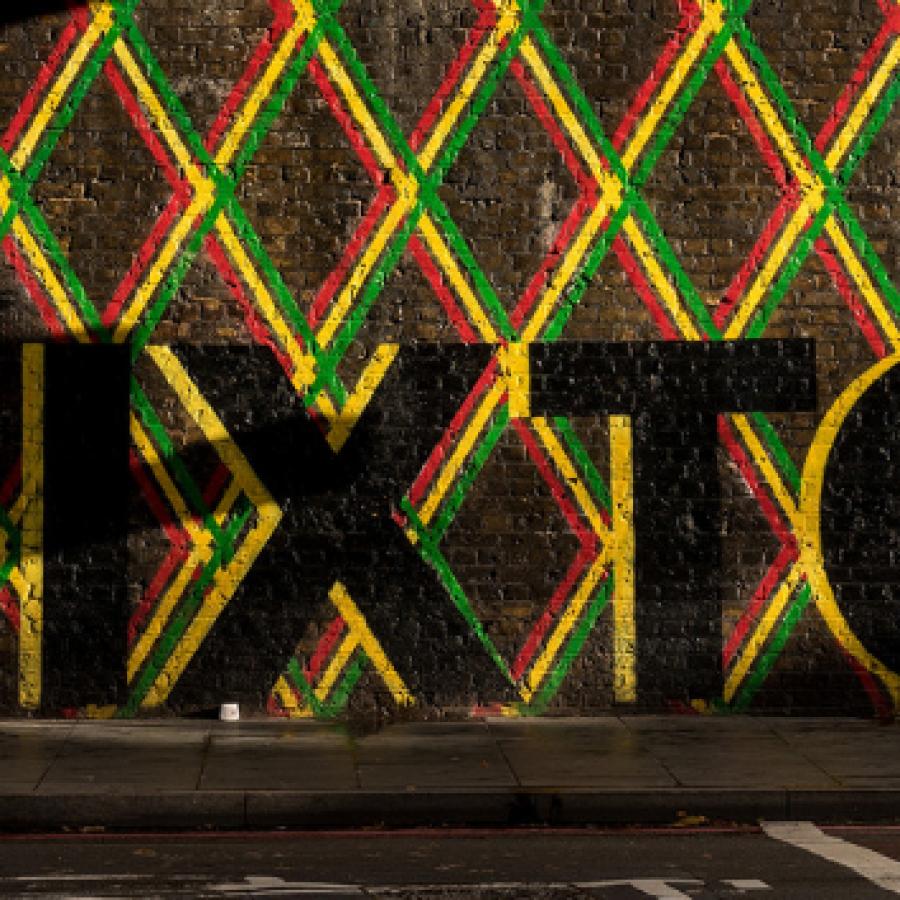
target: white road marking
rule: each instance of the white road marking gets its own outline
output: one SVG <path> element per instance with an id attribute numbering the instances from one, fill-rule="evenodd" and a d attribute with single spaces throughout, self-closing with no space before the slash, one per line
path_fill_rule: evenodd
<path id="1" fill-rule="evenodd" d="M 772 888 L 766 883 L 757 879 L 727 879 L 722 882 L 731 887 L 741 891 L 762 890 L 771 890 Z"/>
<path id="2" fill-rule="evenodd" d="M 771 837 L 802 849 L 850 869 L 879 887 L 892 893 L 900 894 L 900 862 L 868 849 L 839 838 L 825 834 L 811 822 L 770 822 L 761 824 L 764 832 Z"/>
<path id="3" fill-rule="evenodd" d="M 370 885 L 362 886 L 351 884 L 304 882 L 289 882 L 277 877 L 261 876 L 247 876 L 244 881 L 206 885 L 206 889 L 222 893 L 263 894 L 270 896 L 281 892 L 295 894 L 362 894 L 368 891 L 378 896 L 408 893 L 441 893 L 449 891 L 463 891 L 476 894 L 487 892 L 518 892 L 539 888 L 544 890 L 591 889 L 614 887 L 632 887 L 655 900 L 690 900 L 690 896 L 679 890 L 676 885 L 686 887 L 703 887 L 704 882 L 694 879 L 672 879 L 650 878 L 623 879 L 587 882 L 498 882 L 389 885 Z"/>

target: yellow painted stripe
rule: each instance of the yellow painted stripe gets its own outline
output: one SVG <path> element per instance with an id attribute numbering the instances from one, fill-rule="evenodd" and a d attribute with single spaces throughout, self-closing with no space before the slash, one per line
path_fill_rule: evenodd
<path id="1" fill-rule="evenodd" d="M 48 92 L 11 158 L 12 163 L 20 172 L 27 162 L 51 118 L 62 102 L 68 90 L 97 41 L 112 27 L 114 14 L 112 7 L 108 2 L 100 6 L 92 5 L 94 15 L 84 34 L 77 44 L 71 56 Z"/>
<path id="2" fill-rule="evenodd" d="M 419 517 L 422 523 L 427 525 L 438 508 L 444 496 L 451 486 L 458 472 L 490 417 L 496 409 L 505 390 L 505 385 L 502 380 L 498 380 L 481 402 L 435 483 L 434 487 L 427 497 L 419 511 Z"/>
<path id="3" fill-rule="evenodd" d="M 189 510 L 179 490 L 170 477 L 166 468 L 154 445 L 136 417 L 132 413 L 130 421 L 131 436 L 137 448 L 147 463 L 164 493 L 181 526 L 187 531 L 193 543 L 199 546 L 208 545 L 212 540 L 211 535 L 204 529 L 198 526 L 193 515 Z"/>
<path id="4" fill-rule="evenodd" d="M 506 10 L 500 10 L 499 5 L 495 4 L 498 8 L 499 15 L 494 28 L 480 50 L 461 85 L 438 122 L 425 146 L 418 157 L 420 164 L 426 172 L 430 169 L 450 131 L 483 79 L 490 64 L 496 55 L 503 40 L 512 33 L 517 24 L 517 17 L 507 6 Z"/>
<path id="5" fill-rule="evenodd" d="M 45 357 L 45 347 L 40 344 L 23 344 L 22 352 L 22 489 L 28 496 L 21 527 L 20 573 L 22 582 L 16 583 L 20 609 L 19 651 L 19 704 L 26 709 L 36 709 L 41 701 L 43 613 L 44 449 Z"/>
<path id="6" fill-rule="evenodd" d="M 215 157 L 216 166 L 223 167 L 230 163 L 237 151 L 247 131 L 255 120 L 262 105 L 273 92 L 274 86 L 292 56 L 297 43 L 304 32 L 308 33 L 315 25 L 315 17 L 309 4 L 295 4 L 298 14 L 290 28 L 285 32 L 273 57 L 240 111 L 235 117 Z"/>
<path id="7" fill-rule="evenodd" d="M 620 196 L 611 204 L 605 194 L 591 212 L 574 241 L 570 244 L 562 263 L 554 274 L 550 285 L 543 295 L 522 333 L 522 339 L 527 342 L 533 342 L 539 338 L 540 332 L 550 315 L 558 299 L 568 285 L 576 269 L 587 252 L 598 230 L 609 213 L 611 206 L 617 206 L 621 201 Z"/>
<path id="8" fill-rule="evenodd" d="M 399 705 L 409 705 L 415 701 L 403 681 L 385 654 L 381 646 L 369 628 L 364 618 L 344 586 L 340 581 L 335 581 L 329 593 L 329 597 L 348 626 L 351 633 L 355 636 Z"/>
<path id="9" fill-rule="evenodd" d="M 260 277 L 257 273 L 242 244 L 237 237 L 227 217 L 222 212 L 216 220 L 216 230 L 242 276 L 256 298 L 259 309 L 282 348 L 290 359 L 294 367 L 294 372 L 291 379 L 295 387 L 301 391 L 311 385 L 315 379 L 315 365 L 313 357 L 303 352 L 297 341 L 296 336 L 278 309 L 277 305 Z"/>
<path id="10" fill-rule="evenodd" d="M 605 545 L 611 541 L 612 534 L 603 521 L 591 496 L 545 418 L 536 417 L 531 419 L 530 423 L 540 438 L 542 443 L 547 450 L 567 485 L 571 489 L 594 532 Z"/>
<path id="11" fill-rule="evenodd" d="M 333 81 L 343 95 L 353 118 L 362 128 L 381 166 L 388 171 L 392 170 L 396 164 L 394 155 L 351 79 L 327 39 L 323 38 L 318 45 L 318 53 Z"/>
<path id="12" fill-rule="evenodd" d="M 795 245 L 809 218 L 815 214 L 817 198 L 807 194 L 790 219 L 776 245 L 770 254 L 763 268 L 738 306 L 724 336 L 728 340 L 740 339 L 757 308 L 763 300 L 781 266 Z"/>
<path id="13" fill-rule="evenodd" d="M 247 534 L 228 565 L 218 570 L 202 605 L 142 703 L 146 708 L 158 705 L 164 701 L 218 617 L 231 598 L 262 549 L 276 529 L 282 513 L 276 502 L 258 479 L 241 451 L 231 439 L 220 419 L 192 381 L 170 348 L 161 346 L 150 346 L 147 351 L 207 440 L 256 509 L 258 522 Z"/>
<path id="14" fill-rule="evenodd" d="M 260 517 L 277 521 L 281 515 L 281 511 L 268 491 L 256 476 L 243 453 L 233 441 L 218 416 L 190 378 L 170 347 L 154 345 L 147 348 L 148 353 L 177 395 L 183 406 L 200 428 L 209 443 L 257 510 Z"/>
<path id="15" fill-rule="evenodd" d="M 894 351 L 900 350 L 900 334 L 893 317 L 850 244 L 832 215 L 826 223 L 825 228 L 849 272 L 859 288 L 863 298 L 880 325 L 884 334 L 892 345 Z"/>
<path id="16" fill-rule="evenodd" d="M 802 187 L 804 193 L 823 193 L 822 183 L 806 164 L 803 157 L 797 150 L 791 137 L 784 127 L 779 116 L 766 95 L 753 69 L 747 61 L 736 41 L 733 39 L 726 44 L 725 53 L 735 70 L 742 88 L 755 107 L 764 126 L 781 151 L 782 155 Z"/>
<path id="17" fill-rule="evenodd" d="M 152 616 L 128 655 L 126 670 L 127 682 L 131 682 L 144 663 L 153 646 L 161 635 L 173 612 L 189 585 L 196 568 L 207 563 L 212 555 L 208 547 L 200 546 L 193 548 L 155 608 Z"/>
<path id="18" fill-rule="evenodd" d="M 273 693 L 275 693 L 280 701 L 283 708 L 288 711 L 296 710 L 299 705 L 296 697 L 294 693 L 283 676 L 279 676 L 273 688 Z"/>
<path id="19" fill-rule="evenodd" d="M 410 209 L 409 204 L 402 198 L 393 204 L 389 211 L 338 297 L 331 307 L 328 315 L 317 332 L 317 337 L 322 347 L 327 347 L 341 326 L 356 296 L 365 283 L 372 269 L 390 238 Z"/>
<path id="20" fill-rule="evenodd" d="M 344 668 L 348 665 L 355 651 L 359 645 L 359 638 L 351 632 L 344 637 L 328 665 L 315 689 L 315 695 L 320 702 L 324 703 Z"/>
<path id="21" fill-rule="evenodd" d="M 399 344 L 380 344 L 362 373 L 356 387 L 339 413 L 331 422 L 332 426 L 327 438 L 329 444 L 336 453 L 340 450 L 380 384 L 399 351 Z"/>
<path id="22" fill-rule="evenodd" d="M 585 606 L 590 599 L 609 565 L 605 547 L 589 569 L 570 602 L 560 617 L 540 656 L 519 688 L 523 700 L 528 703 L 540 686 L 566 638 L 576 624 Z"/>
<path id="23" fill-rule="evenodd" d="M 163 248 L 147 276 L 135 293 L 131 303 L 121 317 L 112 340 L 119 343 L 126 341 L 130 332 L 163 279 L 181 245 L 193 227 L 195 219 L 204 213 L 209 203 L 209 196 L 197 195 L 193 199 L 183 215 L 169 233 Z"/>
<path id="24" fill-rule="evenodd" d="M 141 70 L 125 42 L 121 38 L 114 44 L 114 52 L 134 85 L 140 101 L 150 114 L 156 125 L 156 129 L 163 138 L 177 161 L 181 169 L 192 185 L 196 193 L 210 201 L 214 193 L 213 184 L 199 169 L 161 102 Z"/>
<path id="25" fill-rule="evenodd" d="M 771 490 L 788 520 L 794 533 L 798 535 L 801 533 L 801 523 L 797 505 L 792 495 L 774 465 L 769 454 L 763 446 L 745 414 L 734 414 L 730 418 L 743 438 L 749 453 Z"/>
<path id="26" fill-rule="evenodd" d="M 788 601 L 798 585 L 800 569 L 795 565 L 766 608 L 765 612 L 746 645 L 739 659 L 727 677 L 724 689 L 724 700 L 730 702 L 755 659 L 763 647 L 769 635 L 781 616 Z"/>
<path id="27" fill-rule="evenodd" d="M 468 314 L 470 320 L 477 330 L 482 341 L 486 343 L 497 343 L 499 339 L 483 308 L 436 228 L 429 214 L 425 212 L 419 220 L 419 228 L 428 246 L 450 281 Z"/>
<path id="28" fill-rule="evenodd" d="M 530 414 L 530 374 L 529 343 L 517 342 L 508 344 L 499 348 L 497 354 L 502 375 L 506 386 L 510 418 L 528 418 Z"/>
<path id="29" fill-rule="evenodd" d="M 610 416 L 610 447 L 611 493 L 613 524 L 613 568 L 615 580 L 613 611 L 614 636 L 613 647 L 614 695 L 618 703 L 634 703 L 637 699 L 635 593 L 634 561 L 635 557 L 633 468 L 631 419 L 627 416 Z"/>
<path id="30" fill-rule="evenodd" d="M 19 216 L 16 216 L 12 224 L 13 233 L 32 263 L 38 275 L 54 302 L 56 308 L 66 325 L 70 334 L 79 342 L 87 344 L 90 340 L 83 322 L 46 258 L 42 250 L 32 236 Z"/>
<path id="31" fill-rule="evenodd" d="M 816 606 L 827 626 L 841 646 L 865 668 L 880 678 L 890 692 L 896 709 L 900 709 L 900 675 L 890 669 L 868 651 L 858 639 L 838 606 L 824 567 L 820 530 L 821 500 L 825 470 L 831 449 L 849 413 L 867 389 L 900 362 L 900 354 L 894 354 L 881 360 L 853 381 L 837 399 L 824 417 L 811 444 L 803 469 L 800 507 L 804 524 L 799 565 L 809 578 Z"/>
<path id="32" fill-rule="evenodd" d="M 723 24 L 721 3 L 717 0 L 704 5 L 704 18 L 673 66 L 671 72 L 622 156 L 622 161 L 625 168 L 630 171 L 648 141 L 655 131 L 660 120 L 706 45 L 708 39 L 722 28 Z"/>
<path id="33" fill-rule="evenodd" d="M 531 39 L 527 37 L 523 42 L 521 52 L 554 109 L 561 123 L 569 133 L 598 184 L 602 184 L 612 178 L 602 164 L 582 126 L 579 118 L 569 106 Z"/>
<path id="34" fill-rule="evenodd" d="M 154 611 L 153 615 L 131 652 L 127 664 L 127 678 L 130 683 L 138 672 L 151 648 L 162 633 L 171 615 L 191 581 L 193 574 L 198 567 L 206 564 L 213 555 L 208 543 L 194 547 L 180 568 L 175 578 Z M 217 508 L 215 516 L 220 525 L 240 493 L 240 486 L 233 480 Z M 208 532 L 202 531 L 202 537 L 209 540 Z"/>
<path id="35" fill-rule="evenodd" d="M 833 173 L 849 149 L 858 132 L 864 125 L 876 100 L 900 62 L 900 42 L 895 37 L 887 54 L 867 86 L 860 96 L 854 108 L 826 156 L 826 165 Z"/>
<path id="36" fill-rule="evenodd" d="M 624 222 L 624 229 L 629 239 L 659 295 L 676 323 L 683 338 L 690 340 L 700 340 L 700 334 L 688 314 L 675 289 L 663 271 L 656 257 L 635 220 L 630 214 Z"/>

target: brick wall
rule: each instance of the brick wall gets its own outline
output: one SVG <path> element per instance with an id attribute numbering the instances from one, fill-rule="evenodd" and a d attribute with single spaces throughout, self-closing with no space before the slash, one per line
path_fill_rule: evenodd
<path id="1" fill-rule="evenodd" d="M 572 0 L 520 1 L 230 0 L 214 3 L 119 0 L 0 14 L 0 394 L 0 709 L 6 714 L 124 715 L 197 712 L 236 699 L 253 711 L 294 716 L 597 712 L 613 708 L 891 714 L 900 700 L 900 617 L 897 602 L 896 405 L 892 364 L 898 347 L 898 6 L 891 0 Z"/>

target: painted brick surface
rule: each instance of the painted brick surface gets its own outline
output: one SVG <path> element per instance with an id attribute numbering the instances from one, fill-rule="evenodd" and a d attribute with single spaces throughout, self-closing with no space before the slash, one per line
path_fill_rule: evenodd
<path id="1" fill-rule="evenodd" d="M 897 462 L 898 257 L 897 114 L 900 6 L 892 0 L 445 0 L 228 0 L 224 3 L 118 0 L 0 14 L 0 704 L 3 714 L 128 716 L 190 713 L 237 699 L 249 710 L 287 716 L 589 713 L 611 708 L 892 715 L 900 701 Z"/>

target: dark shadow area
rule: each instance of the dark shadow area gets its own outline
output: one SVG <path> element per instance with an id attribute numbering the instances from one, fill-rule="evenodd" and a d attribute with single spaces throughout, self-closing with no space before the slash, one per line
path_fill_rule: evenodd
<path id="1" fill-rule="evenodd" d="M 31 2 L 8 2 L 0 6 L 0 29 L 4 26 L 43 16 L 53 15 L 79 8 L 83 8 L 88 5 L 82 0 L 75 2 L 71 0 L 31 0 Z"/>

